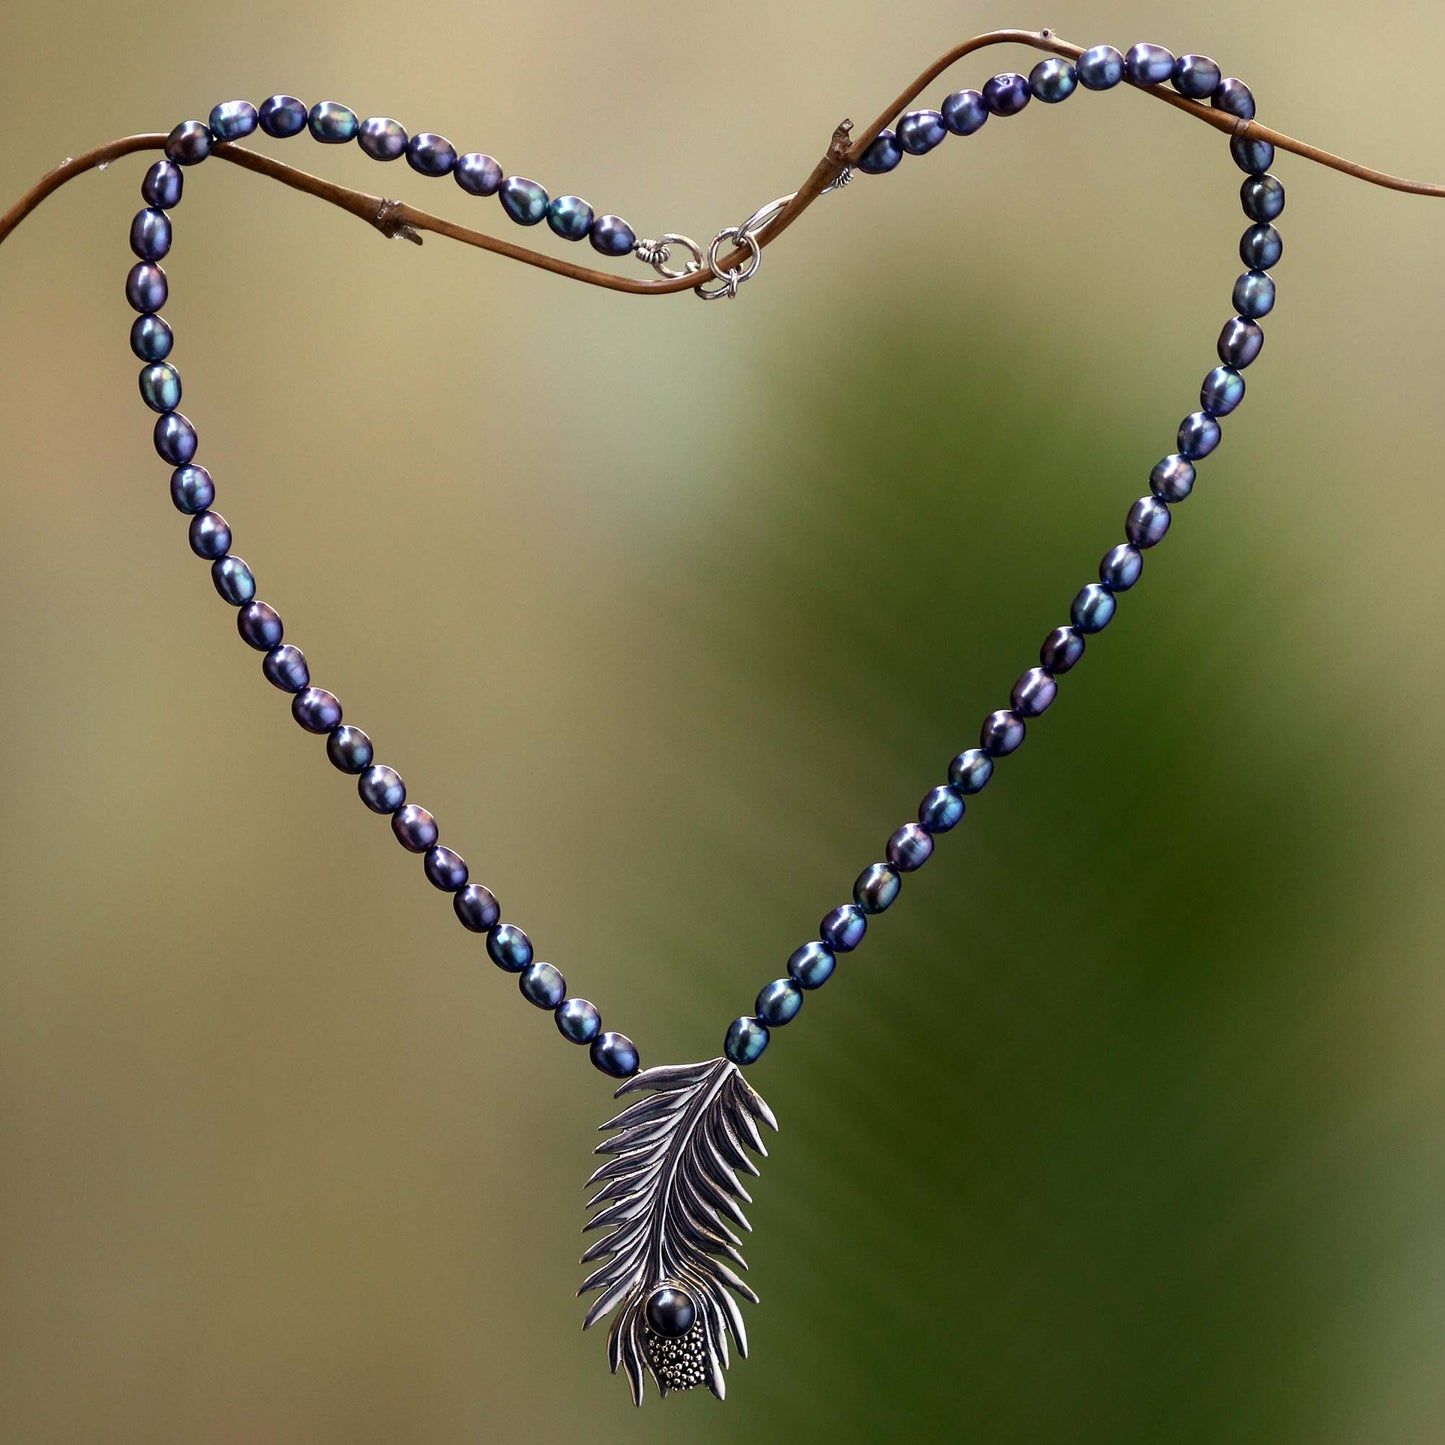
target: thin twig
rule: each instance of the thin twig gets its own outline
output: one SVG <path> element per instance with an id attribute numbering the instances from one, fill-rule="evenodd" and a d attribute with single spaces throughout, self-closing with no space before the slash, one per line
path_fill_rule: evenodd
<path id="1" fill-rule="evenodd" d="M 579 265 L 458 224 L 406 204 L 335 184 L 232 143 L 217 143 L 212 156 L 241 166 L 336 205 L 373 225 L 388 236 L 403 236 L 420 244 L 422 232 L 431 232 L 585 283 L 631 294 L 662 295 L 689 290 L 708 277 L 704 270 L 673 278 L 636 279 Z M 950 66 L 973 52 L 998 44 L 1018 44 L 1077 60 L 1084 49 L 1048 32 L 1005 29 L 981 34 L 948 51 L 925 70 L 866 129 L 850 131 L 845 124 L 837 128 L 828 149 L 781 212 L 754 239 L 764 248 L 782 234 L 848 166 L 855 165 L 874 139 Z M 1245 121 L 1190 100 L 1161 86 L 1136 88 L 1221 131 L 1258 140 L 1378 186 L 1414 194 L 1445 197 L 1445 186 L 1405 180 L 1342 158 L 1253 121 Z M 155 132 L 118 139 L 68 161 L 47 174 L 0 217 L 0 244 L 47 197 L 72 178 L 136 151 L 163 149 L 167 136 Z M 747 264 L 750 249 L 740 246 L 718 261 L 715 274 L 721 276 Z"/>

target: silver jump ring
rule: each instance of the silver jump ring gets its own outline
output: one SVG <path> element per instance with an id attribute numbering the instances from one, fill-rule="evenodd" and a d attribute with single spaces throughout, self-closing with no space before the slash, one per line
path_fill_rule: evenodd
<path id="1" fill-rule="evenodd" d="M 705 282 L 698 285 L 693 290 L 703 299 L 717 299 L 724 296 L 735 297 L 741 283 L 756 273 L 761 263 L 761 248 L 754 234 L 742 228 L 726 228 L 716 235 L 708 248 L 707 257 L 708 267 L 719 283 L 710 290 Z M 730 268 L 726 273 L 720 269 L 720 250 L 724 242 L 730 242 L 747 247 L 751 254 L 744 268 Z"/>
<path id="2" fill-rule="evenodd" d="M 649 244 L 663 248 L 663 256 L 649 262 L 655 271 L 669 279 L 677 279 L 702 269 L 704 260 L 703 252 L 697 242 L 686 236 L 676 233 L 666 233 Z M 690 252 L 690 259 L 681 270 L 669 266 L 666 251 L 670 246 L 680 246 Z"/>

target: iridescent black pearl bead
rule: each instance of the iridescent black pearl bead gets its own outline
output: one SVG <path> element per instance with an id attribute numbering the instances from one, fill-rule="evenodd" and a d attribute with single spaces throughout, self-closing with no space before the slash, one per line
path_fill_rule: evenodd
<path id="1" fill-rule="evenodd" d="M 831 977 L 836 965 L 836 957 L 834 951 L 821 941 L 814 941 L 801 946 L 790 955 L 787 964 L 788 973 L 802 988 L 810 990 L 820 987 Z"/>
<path id="2" fill-rule="evenodd" d="M 1130 82 L 1141 86 L 1162 84 L 1172 78 L 1175 68 L 1175 56 L 1163 46 L 1140 42 L 1131 47 L 1125 56 L 1125 72 Z"/>
<path id="3" fill-rule="evenodd" d="M 328 758 L 337 769 L 347 774 L 358 774 L 371 765 L 374 755 L 373 745 L 367 734 L 355 726 L 342 724 L 328 736 L 326 747 Z M 485 926 L 490 928 L 494 918 Z"/>
<path id="4" fill-rule="evenodd" d="M 1285 201 L 1285 190 L 1281 182 L 1272 174 L 1246 176 L 1241 184 L 1240 195 L 1242 208 L 1248 217 L 1257 222 L 1271 222 L 1283 212 Z"/>
<path id="5" fill-rule="evenodd" d="M 510 972 L 521 972 L 533 959 L 533 948 L 525 932 L 516 926 L 508 923 L 499 923 L 488 932 L 486 942 L 487 954 L 498 967 Z"/>
<path id="6" fill-rule="evenodd" d="M 1011 691 L 1011 709 L 1024 719 L 1041 715 L 1051 707 L 1057 696 L 1057 683 L 1053 675 L 1045 668 L 1038 667 L 1030 669 L 1020 676 Z"/>
<path id="7" fill-rule="evenodd" d="M 178 412 L 172 411 L 159 416 L 153 430 L 153 441 L 156 452 L 162 460 L 173 466 L 184 466 L 193 460 L 198 444 L 198 437 L 194 427 L 185 416 Z"/>
<path id="8" fill-rule="evenodd" d="M 1046 638 L 1040 649 L 1040 660 L 1043 666 L 1057 676 L 1068 672 L 1083 656 L 1085 649 L 1085 638 L 1074 626 L 1055 628 Z"/>
<path id="9" fill-rule="evenodd" d="M 228 555 L 213 562 L 211 574 L 214 587 L 223 601 L 235 606 L 242 605 L 254 599 L 256 588 L 254 575 L 244 560 L 233 555 Z"/>
<path id="10" fill-rule="evenodd" d="M 427 810 L 409 802 L 392 813 L 392 831 L 402 846 L 412 852 L 424 852 L 436 843 L 439 830 L 434 818 Z"/>
<path id="11" fill-rule="evenodd" d="M 1211 103 L 1214 108 L 1244 120 L 1253 119 L 1256 113 L 1255 101 L 1248 86 L 1239 79 L 1231 77 L 1222 80 L 1212 94 Z"/>
<path id="12" fill-rule="evenodd" d="M 858 169 L 866 174 L 881 174 L 891 171 L 901 162 L 903 151 L 900 142 L 892 130 L 884 129 L 872 141 L 859 158 Z"/>
<path id="13" fill-rule="evenodd" d="M 500 921 L 500 907 L 495 897 L 488 888 L 478 884 L 468 884 L 456 894 L 453 906 L 459 920 L 472 932 L 488 933 Z"/>
<path id="14" fill-rule="evenodd" d="M 1193 100 L 1202 101 L 1210 99 L 1221 82 L 1222 73 L 1217 63 L 1207 56 L 1187 54 L 1178 58 L 1174 66 L 1173 81 L 1175 89 L 1181 94 Z"/>
<path id="15" fill-rule="evenodd" d="M 1023 720 L 1010 710 L 999 710 L 989 715 L 982 727 L 980 737 L 980 747 L 993 758 L 1005 756 L 1016 750 L 1023 742 L 1026 730 Z"/>
<path id="16" fill-rule="evenodd" d="M 291 137 L 301 132 L 307 125 L 308 111 L 305 103 L 293 96 L 277 93 L 264 101 L 258 109 L 258 122 L 261 130 L 271 136 L 279 138 Z"/>
<path id="17" fill-rule="evenodd" d="M 1277 263 L 1282 253 L 1282 238 L 1276 228 L 1268 224 L 1256 224 L 1245 231 L 1241 238 L 1239 250 L 1240 258 L 1249 269 L 1265 270 Z"/>
<path id="18" fill-rule="evenodd" d="M 766 1049 L 770 1037 L 767 1025 L 755 1017 L 744 1016 L 736 1019 L 730 1024 L 725 1036 L 724 1049 L 726 1056 L 733 1062 L 741 1066 L 746 1066 L 756 1061 Z"/>
<path id="19" fill-rule="evenodd" d="M 165 272 L 156 264 L 138 261 L 128 272 L 125 288 L 125 293 L 128 303 L 139 313 L 152 313 L 160 310 L 167 298 L 168 290 Z"/>
<path id="20" fill-rule="evenodd" d="M 1016 114 L 1026 107 L 1031 98 L 1028 81 L 1023 75 L 1012 72 L 1003 72 L 995 75 L 983 84 L 982 93 L 985 104 L 991 113 L 1000 116 L 1008 116 Z"/>
<path id="21" fill-rule="evenodd" d="M 1082 588 L 1075 598 L 1071 607 L 1071 622 L 1081 633 L 1094 634 L 1104 629 L 1112 619 L 1117 605 L 1114 594 L 1102 584 L 1091 583 Z"/>
<path id="22" fill-rule="evenodd" d="M 173 333 L 164 319 L 152 313 L 146 313 L 136 317 L 130 332 L 130 343 L 133 353 L 141 360 L 151 362 L 163 360 L 171 351 L 173 344 Z"/>
<path id="23" fill-rule="evenodd" d="M 1274 305 L 1276 297 L 1276 286 L 1272 277 L 1263 271 L 1252 270 L 1243 274 L 1236 280 L 1232 295 L 1232 302 L 1238 312 L 1247 318 L 1259 318 L 1269 314 Z"/>
<path id="24" fill-rule="evenodd" d="M 215 488 L 211 476 L 204 467 L 189 465 L 179 467 L 172 475 L 170 486 L 171 497 L 176 509 L 185 514 L 193 514 L 205 510 L 215 498 Z"/>
<path id="25" fill-rule="evenodd" d="M 227 142 L 237 140 L 253 133 L 258 124 L 258 113 L 255 106 L 245 100 L 234 100 L 217 104 L 210 112 L 208 127 L 216 141 Z"/>
<path id="26" fill-rule="evenodd" d="M 449 140 L 435 133 L 422 132 L 412 136 L 406 146 L 407 160 L 412 169 L 425 176 L 440 177 L 450 173 L 457 162 L 457 152 Z"/>
<path id="27" fill-rule="evenodd" d="M 129 244 L 134 254 L 143 261 L 159 261 L 168 253 L 172 240 L 172 229 L 170 220 L 163 209 L 151 207 L 139 211 L 132 220 L 129 236 Z"/>
<path id="28" fill-rule="evenodd" d="M 342 709 L 338 699 L 331 692 L 312 686 L 307 686 L 293 696 L 291 708 L 294 720 L 306 731 L 317 734 L 327 734 L 341 723 Z"/>
<path id="29" fill-rule="evenodd" d="M 590 1001 L 582 998 L 568 998 L 558 1005 L 554 1015 L 558 1029 L 563 1037 L 576 1044 L 589 1044 L 600 1032 L 600 1012 Z"/>
<path id="30" fill-rule="evenodd" d="M 1272 143 L 1259 139 L 1250 139 L 1240 136 L 1234 136 L 1230 142 L 1230 152 L 1237 166 L 1244 171 L 1254 174 L 1259 174 L 1269 171 L 1275 159 L 1275 149 Z"/>
<path id="31" fill-rule="evenodd" d="M 950 783 L 966 795 L 976 794 L 982 790 L 989 780 L 994 770 L 993 758 L 981 749 L 970 749 L 960 753 L 951 760 L 948 772 Z"/>
<path id="32" fill-rule="evenodd" d="M 560 970 L 549 962 L 537 961 L 528 965 L 519 976 L 519 989 L 524 998 L 538 1007 L 554 1012 L 566 997 L 565 979 Z"/>
<path id="33" fill-rule="evenodd" d="M 657 1334 L 667 1338 L 677 1338 L 685 1334 L 692 1328 L 696 1318 L 696 1309 L 690 1297 L 684 1290 L 670 1286 L 665 1286 L 655 1290 L 649 1297 L 645 1306 L 645 1314 L 648 1327 Z"/>
<path id="34" fill-rule="evenodd" d="M 830 911 L 820 922 L 820 940 L 836 953 L 853 951 L 861 942 L 866 931 L 866 918 L 861 909 L 854 905 L 844 905 Z"/>
<path id="35" fill-rule="evenodd" d="M 589 236 L 590 243 L 599 253 L 614 257 L 627 255 L 636 243 L 636 236 L 633 228 L 620 217 L 605 213 L 594 220 Z"/>
<path id="36" fill-rule="evenodd" d="M 326 690 L 304 684 L 300 689 L 286 689 L 294 692 L 291 708 L 294 720 L 307 731 L 318 734 L 329 733 L 341 724 L 342 708 L 337 698 Z M 280 647 L 267 654 L 268 659 L 282 651 Z M 302 668 L 306 669 L 303 657 Z"/>
<path id="37" fill-rule="evenodd" d="M 548 203 L 547 221 L 551 230 L 561 238 L 571 241 L 580 241 L 588 235 L 594 219 L 592 207 L 578 196 L 567 195 L 555 198 Z"/>
<path id="38" fill-rule="evenodd" d="M 897 130 L 898 143 L 904 151 L 914 155 L 926 154 L 942 142 L 949 133 L 940 111 L 929 109 L 920 109 L 908 112 L 899 119 Z"/>
<path id="39" fill-rule="evenodd" d="M 1245 395 L 1245 382 L 1237 369 L 1221 365 L 1213 369 L 1207 374 L 1201 388 L 1200 401 L 1202 409 L 1216 417 L 1225 416 L 1237 408 Z"/>
<path id="40" fill-rule="evenodd" d="M 1203 411 L 1196 411 L 1189 414 L 1181 423 L 1176 440 L 1179 453 L 1187 459 L 1196 461 L 1212 453 L 1218 445 L 1222 435 L 1218 420 Z"/>
<path id="41" fill-rule="evenodd" d="M 895 900 L 900 890 L 901 882 L 897 868 L 890 864 L 875 863 L 863 871 L 855 882 L 853 890 L 854 901 L 865 914 L 874 915 L 885 911 Z"/>
<path id="42" fill-rule="evenodd" d="M 1263 330 L 1256 321 L 1244 316 L 1236 316 L 1228 321 L 1222 329 L 1217 345 L 1217 353 L 1221 362 L 1241 370 L 1249 366 L 1258 355 L 1264 342 Z"/>
<path id="43" fill-rule="evenodd" d="M 265 654 L 262 663 L 263 674 L 272 685 L 289 694 L 296 694 L 309 685 L 310 680 L 309 667 L 303 652 L 292 644 L 282 644 L 273 648 Z"/>
<path id="44" fill-rule="evenodd" d="M 182 392 L 181 379 L 175 368 L 166 362 L 157 362 L 145 366 L 139 374 L 138 382 L 140 394 L 146 405 L 155 412 L 162 413 L 174 411 L 179 404 Z"/>
<path id="45" fill-rule="evenodd" d="M 889 838 L 885 851 L 888 861 L 901 872 L 912 872 L 922 867 L 932 855 L 934 845 L 932 836 L 917 823 L 908 823 L 897 829 Z"/>
<path id="46" fill-rule="evenodd" d="M 1109 90 L 1121 82 L 1125 72 L 1124 56 L 1112 45 L 1098 45 L 1085 50 L 1076 63 L 1076 71 L 1079 83 L 1089 90 L 1098 91 Z"/>
<path id="47" fill-rule="evenodd" d="M 513 176 L 505 178 L 497 192 L 504 211 L 517 224 L 527 226 L 539 224 L 546 216 L 549 203 L 548 193 L 539 183 L 523 177 Z"/>
<path id="48" fill-rule="evenodd" d="M 218 513 L 207 510 L 195 515 L 188 526 L 188 538 L 191 549 L 199 557 L 209 560 L 222 557 L 229 551 L 232 535 L 228 522 Z"/>
<path id="49" fill-rule="evenodd" d="M 803 1002 L 803 992 L 797 983 L 788 977 L 770 982 L 759 992 L 755 1004 L 755 1015 L 764 1024 L 771 1027 L 784 1026 L 796 1016 Z"/>
<path id="50" fill-rule="evenodd" d="M 930 790 L 919 804 L 918 819 L 921 825 L 934 835 L 951 831 L 962 819 L 966 810 L 965 798 L 961 790 L 951 785 L 940 785 Z"/>
<path id="51" fill-rule="evenodd" d="M 437 844 L 426 851 L 423 862 L 425 875 L 434 886 L 443 891 L 455 893 L 468 882 L 468 869 L 464 859 L 453 849 Z M 563 996 L 559 992 L 558 1001 Z"/>
<path id="52" fill-rule="evenodd" d="M 259 600 L 254 600 L 239 609 L 237 616 L 237 632 L 247 644 L 259 651 L 268 652 L 279 645 L 283 638 L 283 625 L 280 616 L 269 604 Z"/>
<path id="53" fill-rule="evenodd" d="M 482 153 L 467 153 L 460 156 L 453 170 L 453 177 L 461 188 L 471 194 L 484 197 L 495 194 L 505 176 L 500 165 L 492 156 Z"/>
<path id="54" fill-rule="evenodd" d="M 1127 591 L 1135 585 L 1142 572 L 1142 556 L 1137 546 L 1130 544 L 1119 544 L 1110 550 L 1101 561 L 1099 572 L 1100 581 L 1113 592 Z"/>
<path id="55" fill-rule="evenodd" d="M 319 101 L 312 106 L 307 115 L 307 125 L 313 138 L 320 142 L 328 144 L 343 144 L 356 138 L 359 127 L 358 117 L 350 108 L 340 103 L 331 101 Z"/>
<path id="56" fill-rule="evenodd" d="M 174 163 L 167 160 L 159 160 L 152 164 L 146 173 L 141 186 L 141 194 L 147 205 L 162 210 L 172 208 L 181 201 L 183 190 L 183 171 Z"/>
<path id="57" fill-rule="evenodd" d="M 1137 548 L 1146 549 L 1154 546 L 1163 539 L 1169 528 L 1172 518 L 1167 504 L 1151 494 L 1135 501 L 1127 515 L 1125 529 L 1130 542 Z"/>
<path id="58" fill-rule="evenodd" d="M 397 121 L 389 117 L 369 117 L 359 124 L 357 135 L 358 147 L 370 158 L 383 162 L 395 161 L 407 153 L 409 136 L 404 127 Z"/>
<path id="59" fill-rule="evenodd" d="M 1074 67 L 1062 58 L 1052 57 L 1040 62 L 1033 67 L 1027 80 L 1033 97 L 1044 103 L 1053 104 L 1065 100 L 1074 92 L 1077 82 L 1077 75 Z"/>
<path id="60" fill-rule="evenodd" d="M 973 89 L 965 89 L 950 94 L 941 104 L 940 113 L 944 123 L 953 134 L 964 136 L 975 133 L 987 122 L 989 111 L 981 93 Z"/>
<path id="61" fill-rule="evenodd" d="M 629 1077 L 638 1071 L 640 1061 L 637 1049 L 630 1039 L 619 1033 L 609 1031 L 598 1036 L 591 1044 L 590 1057 L 594 1067 L 611 1076 L 621 1078 Z"/>
<path id="62" fill-rule="evenodd" d="M 1166 501 L 1173 502 L 1182 501 L 1191 493 L 1196 477 L 1195 468 L 1189 460 L 1176 453 L 1168 455 L 1155 465 L 1150 474 L 1150 488 L 1153 494 Z"/>
<path id="63" fill-rule="evenodd" d="M 406 793 L 404 782 L 395 770 L 387 766 L 373 764 L 365 769 L 358 778 L 358 794 L 369 809 L 379 814 L 392 814 L 404 804 Z"/>
<path id="64" fill-rule="evenodd" d="M 208 128 L 200 122 L 192 120 L 177 125 L 168 136 L 164 146 L 165 157 L 177 165 L 188 167 L 200 163 L 210 154 L 213 138 Z"/>

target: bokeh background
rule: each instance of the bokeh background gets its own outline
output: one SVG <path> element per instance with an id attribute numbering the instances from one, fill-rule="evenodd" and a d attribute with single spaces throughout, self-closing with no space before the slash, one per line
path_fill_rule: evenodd
<path id="1" fill-rule="evenodd" d="M 1286 156 L 1280 301 L 1245 401 L 1135 593 L 961 827 L 751 1074 L 784 1126 L 754 1197 L 752 1351 L 721 1406 L 702 1393 L 634 1411 L 574 1300 L 584 1180 L 609 1089 L 497 970 L 268 686 L 184 539 L 136 392 L 122 284 L 142 156 L 66 187 L 0 253 L 0 607 L 4 825 L 0 832 L 0 1439 L 27 1442 L 865 1441 L 1415 1442 L 1445 1438 L 1445 1079 L 1442 417 L 1445 206 L 1370 189 Z M 189 176 L 169 269 L 185 398 L 237 543 L 314 667 L 537 944 L 655 1062 L 706 1057 L 1034 658 L 1192 405 L 1237 275 L 1238 175 L 1219 136 L 1125 90 L 1030 111 L 818 204 L 732 305 L 614 297 L 443 242 L 389 245 L 345 215 L 217 162 Z M 843 114 L 864 122 L 937 52 L 989 26 L 1049 24 L 1080 43 L 1150 40 L 1212 54 L 1252 84 L 1270 124 L 1398 172 L 1445 180 L 1435 87 L 1445 14 L 1431 5 L 1055 3 L 1052 8 L 747 1 L 685 13 L 587 4 L 179 8 L 162 17 L 64 0 L 5 11 L 0 192 L 7 201 L 68 152 L 280 89 L 400 117 L 658 231 L 710 234 L 799 183 Z M 300 138 L 265 150 L 515 235 L 493 204 Z M 999 50 L 962 63 L 930 98 L 1036 57 Z"/>

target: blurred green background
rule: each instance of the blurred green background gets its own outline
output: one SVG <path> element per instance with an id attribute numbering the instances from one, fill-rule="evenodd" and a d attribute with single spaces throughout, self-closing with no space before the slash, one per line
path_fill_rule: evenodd
<path id="1" fill-rule="evenodd" d="M 752 1072 L 784 1130 L 754 1192 L 752 1360 L 733 1368 L 727 1405 L 696 1394 L 633 1410 L 575 1302 L 584 1180 L 609 1090 L 500 974 L 263 681 L 171 510 L 126 341 L 126 232 L 146 158 L 67 186 L 0 251 L 4 826 L 0 833 L 0 1439 L 19 1442 L 771 1441 L 1410 1442 L 1445 1439 L 1445 969 L 1441 432 L 1443 206 L 1377 191 L 1286 157 L 1280 300 L 1243 406 L 1136 592 L 962 826 Z M 237 542 L 313 666 L 540 948 L 654 1062 L 705 1057 L 996 706 L 1109 545 L 1207 371 L 1237 271 L 1238 175 L 1219 136 L 1133 94 L 1078 94 L 827 198 L 774 249 L 735 305 L 614 297 L 440 241 L 389 245 L 342 213 L 218 163 L 189 176 L 168 267 L 186 400 Z M 5 13 L 3 202 L 69 152 L 280 89 L 400 117 L 658 231 L 708 235 L 800 182 L 843 114 L 863 123 L 937 52 L 988 26 L 1050 24 L 1072 39 L 1202 50 L 1253 84 L 1267 123 L 1398 172 L 1445 180 L 1434 73 L 1445 42 L 1439 7 L 1105 3 L 1010 7 L 738 4 L 684 14 L 591 5 L 184 8 L 161 17 L 65 1 Z M 493 204 L 301 139 L 261 149 L 515 236 Z M 999 50 L 959 65 L 927 99 L 1037 56 Z"/>

